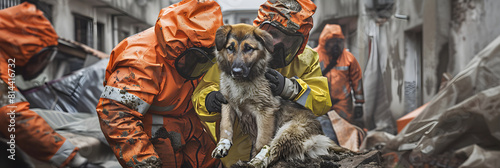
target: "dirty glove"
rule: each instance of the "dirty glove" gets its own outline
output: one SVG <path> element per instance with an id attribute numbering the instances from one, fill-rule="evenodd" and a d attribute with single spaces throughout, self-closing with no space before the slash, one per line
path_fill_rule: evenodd
<path id="1" fill-rule="evenodd" d="M 354 117 L 355 119 L 360 118 L 364 117 L 363 116 L 363 104 L 357 103 L 356 105 L 355 103 L 354 110 Z"/>
<path id="2" fill-rule="evenodd" d="M 265 76 L 266 77 L 270 84 L 271 92 L 272 90 L 273 95 L 277 96 L 278 95 L 285 99 L 294 99 L 296 96 L 302 89 L 300 85 L 295 79 L 290 79 L 285 77 L 277 71 L 273 69 L 267 69 L 267 73 L 266 71 Z"/>
<path id="3" fill-rule="evenodd" d="M 226 104 L 228 103 L 227 101 L 222 94 L 218 91 L 212 91 L 206 96 L 205 103 L 206 108 L 209 113 L 212 112 L 221 112 L 221 106 L 222 104 Z"/>

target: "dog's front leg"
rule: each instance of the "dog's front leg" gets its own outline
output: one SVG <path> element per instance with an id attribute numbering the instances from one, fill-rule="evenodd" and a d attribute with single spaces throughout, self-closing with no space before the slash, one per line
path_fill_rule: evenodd
<path id="1" fill-rule="evenodd" d="M 272 139 L 275 126 L 275 117 L 273 112 L 268 109 L 265 112 L 260 115 L 256 115 L 257 123 L 257 127 L 258 129 L 256 141 L 254 150 L 252 154 L 253 156 L 261 150 L 264 145 L 269 145 Z"/>
<path id="2" fill-rule="evenodd" d="M 215 158 L 221 158 L 227 156 L 229 150 L 232 145 L 233 129 L 233 123 L 235 119 L 235 113 L 233 109 L 227 104 L 222 104 L 221 111 L 220 135 L 220 139 L 217 145 L 217 146 L 212 153 L 212 157 Z"/>
<path id="3" fill-rule="evenodd" d="M 253 158 L 250 160 L 249 164 L 256 168 L 265 167 L 269 164 L 268 153 L 269 149 L 270 148 L 265 145 L 269 145 L 272 139 L 275 125 L 274 120 L 275 117 L 272 111 L 268 109 L 259 115 L 256 116 L 257 121 L 257 125 L 258 131 L 256 140 L 254 148 L 252 154 Z M 262 147 L 266 146 L 266 148 L 265 149 Z"/>

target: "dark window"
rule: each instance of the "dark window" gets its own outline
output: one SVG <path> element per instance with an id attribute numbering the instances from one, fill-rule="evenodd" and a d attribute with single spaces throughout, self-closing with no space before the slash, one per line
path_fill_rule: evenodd
<path id="1" fill-rule="evenodd" d="M 0 0 L 0 9 L 3 9 L 18 5 L 21 3 L 21 0 Z"/>
<path id="2" fill-rule="evenodd" d="M 76 14 L 74 14 L 75 30 L 75 41 L 76 41 L 89 46 L 91 47 L 93 46 L 93 42 L 92 38 L 93 34 L 92 33 L 93 23 L 91 18 Z"/>
<path id="3" fill-rule="evenodd" d="M 105 45 L 104 36 L 104 24 L 98 22 L 97 25 L 97 38 L 98 39 L 94 40 L 93 35 L 93 19 L 89 17 L 83 16 L 78 14 L 74 14 L 75 30 L 75 41 L 76 41 L 91 47 L 94 48 L 94 41 L 95 41 L 97 45 L 96 49 L 102 51 L 104 51 L 104 43 Z"/>
<path id="4" fill-rule="evenodd" d="M 105 24 L 97 22 L 97 50 L 104 51 L 105 38 L 104 37 L 104 25 Z"/>
<path id="5" fill-rule="evenodd" d="M 37 4 L 37 8 L 43 12 L 45 17 L 52 23 L 53 19 L 52 21 L 52 14 L 53 6 L 49 4 L 44 2 L 38 1 Z"/>

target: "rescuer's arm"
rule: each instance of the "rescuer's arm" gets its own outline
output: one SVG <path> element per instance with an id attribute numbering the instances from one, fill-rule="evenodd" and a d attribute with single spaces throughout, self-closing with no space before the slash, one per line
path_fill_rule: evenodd
<path id="1" fill-rule="evenodd" d="M 161 162 L 148 136 L 144 130 L 143 124 L 141 120 L 143 116 L 147 111 L 158 91 L 158 87 L 154 78 L 149 75 L 148 71 L 156 71 L 152 69 L 143 70 L 129 66 L 114 66 L 119 68 L 109 70 L 110 76 L 107 75 L 105 87 L 96 109 L 97 111 L 101 127 L 101 129 L 120 163 L 124 167 L 132 167 L 140 164 L 161 167 Z M 162 72 L 157 69 L 156 72 Z"/>

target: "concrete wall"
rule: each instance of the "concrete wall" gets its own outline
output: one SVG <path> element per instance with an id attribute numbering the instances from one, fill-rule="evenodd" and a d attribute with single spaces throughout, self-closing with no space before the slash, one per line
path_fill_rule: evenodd
<path id="1" fill-rule="evenodd" d="M 451 11 L 450 0 L 442 0 L 438 1 L 430 0 L 424 0 L 424 6 L 425 12 L 422 13 L 424 22 L 423 27 L 423 37 L 424 41 L 423 45 L 422 74 L 423 83 L 422 94 L 422 102 L 428 102 L 437 93 L 443 73 L 447 72 L 447 65 L 450 57 L 449 50 L 450 45 L 449 41 L 450 33 L 450 27 Z"/>
<path id="2" fill-rule="evenodd" d="M 500 35 L 500 19 L 497 18 L 500 16 L 500 1 L 496 0 L 452 0 L 451 4 L 452 18 L 450 33 L 450 56 L 447 71 L 454 75 L 463 70 L 472 57 L 480 51 L 498 36 Z"/>
<path id="3" fill-rule="evenodd" d="M 441 14 L 438 10 L 437 6 L 445 1 L 417 0 L 409 1 L 403 0 L 395 1 L 393 5 L 383 9 L 376 9 L 371 7 L 370 1 L 360 1 L 359 7 L 357 48 L 358 50 L 358 61 L 362 67 L 366 66 L 371 56 L 376 52 L 379 70 L 381 74 L 378 86 L 383 88 L 375 88 L 385 92 L 378 92 L 371 90 L 365 90 L 366 96 L 374 98 L 373 100 L 367 99 L 365 104 L 373 108 L 364 110 L 373 118 L 367 118 L 372 124 L 370 129 L 377 129 L 395 133 L 395 123 L 388 123 L 382 119 L 389 117 L 395 120 L 425 103 L 430 96 L 434 95 L 438 85 L 439 80 L 436 76 L 436 68 L 440 46 L 447 41 L 445 31 L 440 31 L 441 26 L 446 25 L 447 21 L 441 17 L 435 16 Z M 384 108 L 377 107 L 376 100 L 377 97 L 385 97 L 386 101 Z M 374 80 L 370 77 L 364 76 L 364 80 Z M 376 116 L 383 114 L 392 116 Z M 366 83 L 371 83 L 368 81 L 363 81 Z M 448 15 L 444 14 L 445 19 Z M 440 39 L 445 36 L 444 40 Z M 383 121 L 387 123 L 379 123 Z M 376 49 L 372 48 L 374 45 Z"/>
<path id="4" fill-rule="evenodd" d="M 358 22 L 358 47 L 359 61 L 362 66 L 365 66 L 369 58 L 370 51 L 370 43 L 377 43 L 377 52 L 381 62 L 379 62 L 384 80 L 384 85 L 388 95 L 389 107 L 393 114 L 394 118 L 398 118 L 421 105 L 421 96 L 422 82 L 421 78 L 422 42 L 422 27 L 423 21 L 422 17 L 423 1 L 396 1 L 392 7 L 383 10 L 379 10 L 367 7 L 366 1 L 360 1 L 360 14 Z M 395 14 L 410 18 L 404 19 L 394 17 Z M 370 35 L 371 28 L 379 31 Z M 370 36 L 377 36 L 373 42 Z M 409 101 L 405 101 L 407 96 Z"/>
<path id="5" fill-rule="evenodd" d="M 359 10 L 357 39 L 358 61 L 363 66 L 367 64 L 370 56 L 370 44 L 373 42 L 377 43 L 378 65 L 381 70 L 381 76 L 388 104 L 385 110 L 390 111 L 394 120 L 398 118 L 427 102 L 431 100 L 438 90 L 443 73 L 449 73 L 453 76 L 462 71 L 470 60 L 480 51 L 500 34 L 500 22 L 497 18 L 500 14 L 500 1 L 490 0 L 411 0 L 396 0 L 392 8 L 375 10 L 367 7 L 371 0 L 362 0 L 359 5 Z M 366 100 L 368 104 L 374 100 Z M 378 113 L 374 109 L 366 109 Z"/>

